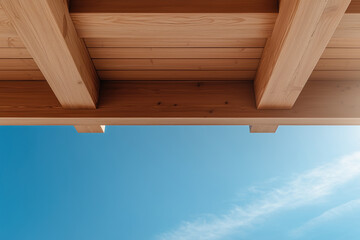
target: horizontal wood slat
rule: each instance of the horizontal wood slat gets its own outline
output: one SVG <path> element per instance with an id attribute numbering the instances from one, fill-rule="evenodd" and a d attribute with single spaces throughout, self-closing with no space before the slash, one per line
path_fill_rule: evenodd
<path id="1" fill-rule="evenodd" d="M 1 48 L 0 46 L 0 58 L 32 58 L 32 57 L 29 53 L 26 48 Z"/>
<path id="2" fill-rule="evenodd" d="M 111 80 L 132 81 L 138 81 L 145 80 L 149 81 L 164 80 L 170 80 L 179 81 L 184 80 L 189 81 L 193 80 L 198 81 L 234 81 L 253 80 L 255 77 L 256 71 L 98 71 L 98 74 L 101 80 L 107 81 Z M 314 71 L 309 80 L 312 81 L 328 81 L 332 80 L 341 81 L 355 81 L 360 80 L 360 71 Z M 4 81 L 9 80 L 46 80 L 40 71 L 0 71 L 0 80 Z"/>
<path id="3" fill-rule="evenodd" d="M 227 38 L 217 38 L 213 39 L 209 38 L 169 38 L 170 36 L 167 38 L 85 38 L 84 40 L 87 47 L 100 47 L 104 48 L 109 47 L 211 47 L 257 47 L 264 48 L 267 39 L 263 38 L 233 38 L 235 39 Z"/>
<path id="4" fill-rule="evenodd" d="M 214 38 L 251 38 L 266 38 L 271 35 L 277 15 L 274 13 L 230 13 L 226 14 L 222 13 L 205 14 L 195 13 L 191 14 L 175 13 L 164 14 L 158 13 L 140 13 L 138 14 L 132 13 L 72 13 L 71 16 L 78 33 L 81 38 L 152 38 Z"/>
<path id="5" fill-rule="evenodd" d="M 315 69 L 315 71 L 353 71 L 360 70 L 360 59 L 320 59 Z"/>
<path id="6" fill-rule="evenodd" d="M 148 0 L 133 0 L 129 1 L 109 0 L 101 0 L 100 2 L 97 0 L 72 0 L 70 3 L 70 8 L 71 12 L 100 12 L 104 13 L 107 12 L 111 13 L 115 12 L 124 13 L 199 13 L 235 13 L 258 12 L 278 12 L 278 0 L 222 0 L 198 0 L 189 2 L 185 4 L 183 0 L 152 0 L 150 5 Z"/>
<path id="7" fill-rule="evenodd" d="M 248 71 L 257 69 L 259 63 L 259 59 L 93 59 L 93 62 L 97 70 L 244 70 Z"/>
<path id="8" fill-rule="evenodd" d="M 38 66 L 37 65 L 33 59 L 0 59 L 0 71 L 5 70 L 5 71 L 12 70 L 20 70 L 18 71 L 27 70 L 39 70 Z"/>
<path id="9" fill-rule="evenodd" d="M 90 110 L 77 110 L 63 109 L 45 81 L 0 81 L 0 125 L 36 125 L 40 124 L 55 125 L 102 125 L 177 124 L 197 124 L 272 125 L 347 125 L 360 124 L 360 81 L 309 81 L 292 110 L 257 110 L 253 93 L 253 85 L 251 81 L 207 82 L 137 82 L 107 81 L 103 82 L 99 102 L 98 109 Z"/>
<path id="10" fill-rule="evenodd" d="M 322 58 L 329 58 L 333 59 L 344 58 L 351 58 L 349 59 L 356 58 L 360 58 L 360 48 L 326 48 L 322 56 Z"/>
<path id="11" fill-rule="evenodd" d="M 91 57 L 94 58 L 257 58 L 261 58 L 263 50 L 262 48 L 88 48 Z M 1 49 L 0 51 L 0 57 L 1 55 Z"/>
<path id="12" fill-rule="evenodd" d="M 45 80 L 45 79 L 43 75 L 40 71 L 0 71 L 0 80 Z"/>
<path id="13" fill-rule="evenodd" d="M 186 48 L 187 47 L 179 48 L 169 48 L 165 47 L 159 48 L 152 48 L 140 47 L 138 48 L 133 47 L 129 48 L 88 48 L 90 54 L 92 58 L 164 58 L 253 58 L 260 59 L 264 48 L 196 48 L 192 47 Z M 330 58 L 334 59 L 343 58 L 360 58 L 360 48 L 337 48 L 326 48 L 321 58 Z M 4 55 L 8 52 L 20 55 L 23 50 L 16 50 L 9 48 L 3 51 L 0 49 L 0 57 Z M 19 53 L 15 52 L 19 51 Z"/>
<path id="14" fill-rule="evenodd" d="M 23 48 L 25 47 L 23 43 L 20 39 L 19 37 L 0 37 L 0 47 L 18 47 Z"/>
<path id="15" fill-rule="evenodd" d="M 101 80 L 201 80 L 205 81 L 220 80 L 253 80 L 255 77 L 256 71 L 98 71 L 98 74 Z"/>
<path id="16" fill-rule="evenodd" d="M 360 38 L 332 38 L 329 43 L 327 47 L 333 47 L 348 48 L 346 47 L 353 48 L 359 48 L 360 46 Z"/>
<path id="17" fill-rule="evenodd" d="M 171 80 L 178 81 L 184 80 L 189 81 L 193 80 L 198 81 L 234 81 L 253 80 L 255 77 L 256 71 L 98 71 L 98 74 L 101 80 L 107 81 L 111 80 L 132 81 L 142 81 L 140 80 L 154 81 L 158 80 L 163 81 Z M 349 80 L 353 81 L 360 80 L 360 71 L 314 71 L 309 80 L 328 80 L 345 81 Z M 0 71 L 0 80 L 46 80 L 40 71 Z"/>
<path id="18" fill-rule="evenodd" d="M 325 80 L 323 81 L 332 80 L 341 81 L 346 80 L 350 80 L 355 81 L 360 80 L 360 71 L 314 71 L 310 77 L 309 81 L 310 80 Z"/>

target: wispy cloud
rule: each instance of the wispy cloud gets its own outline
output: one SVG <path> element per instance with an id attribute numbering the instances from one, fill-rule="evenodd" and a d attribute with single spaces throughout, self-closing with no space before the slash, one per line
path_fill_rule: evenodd
<path id="1" fill-rule="evenodd" d="M 292 232 L 293 237 L 299 237 L 303 235 L 306 232 L 316 227 L 329 221 L 333 220 L 346 214 L 351 213 L 355 211 L 360 209 L 360 199 L 357 199 L 338 206 L 328 210 L 319 216 L 316 217 L 307 222 L 303 225 Z"/>
<path id="2" fill-rule="evenodd" d="M 354 153 L 354 154 L 346 156 L 334 162 L 323 165 L 295 177 L 282 187 L 270 191 L 264 194 L 262 198 L 247 205 L 243 206 L 236 206 L 226 214 L 219 216 L 213 216 L 182 223 L 179 228 L 169 232 L 161 234 L 158 238 L 160 240 L 218 240 L 230 235 L 276 211 L 297 207 L 305 205 L 330 194 L 338 187 L 348 182 L 360 174 L 360 153 Z"/>

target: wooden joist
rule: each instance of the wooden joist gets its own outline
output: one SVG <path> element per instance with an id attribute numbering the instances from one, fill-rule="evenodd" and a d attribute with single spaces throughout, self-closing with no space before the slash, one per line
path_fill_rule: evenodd
<path id="1" fill-rule="evenodd" d="M 101 90 L 98 109 L 90 110 L 72 110 L 62 108 L 48 86 L 45 81 L 0 81 L 0 125 L 163 125 L 262 125 L 360 125 L 360 81 L 309 81 L 305 87 L 294 107 L 290 110 L 257 110 L 253 93 L 253 81 L 214 81 L 210 82 L 176 81 L 172 82 L 166 81 L 155 82 L 141 81 L 103 81 Z"/>
<path id="2" fill-rule="evenodd" d="M 76 125 L 74 126 L 78 133 L 105 133 L 105 125 Z"/>
<path id="3" fill-rule="evenodd" d="M 2 9 L 7 15 L 23 42 L 29 52 L 42 72 L 62 106 L 66 108 L 96 108 L 98 96 L 99 82 L 93 65 L 82 40 L 78 37 L 68 11 L 67 1 L 58 0 L 38 0 L 34 1 L 22 0 L 1 0 L 0 3 Z M 35 70 L 31 60 L 22 59 L 21 62 L 32 67 L 25 70 Z M 15 64 L 10 70 L 20 65 Z"/>
<path id="4" fill-rule="evenodd" d="M 278 127 L 278 125 L 250 125 L 249 128 L 250 128 L 250 132 L 253 133 L 275 133 L 277 131 Z"/>
<path id="5" fill-rule="evenodd" d="M 89 0 L 71 0 L 70 8 L 71 12 L 108 13 L 120 12 L 125 13 L 170 13 L 168 12 L 177 13 L 252 13 L 250 12 L 259 13 L 270 13 L 278 11 L 278 0 L 214 0 L 198 0 L 186 3 L 182 0 L 151 0 L 151 4 L 148 0 L 129 0 L 125 1 L 113 0 Z"/>
<path id="6" fill-rule="evenodd" d="M 271 37 L 267 42 L 255 81 L 255 93 L 257 101 L 257 107 L 260 109 L 290 109 L 294 104 L 324 51 L 342 18 L 351 1 L 352 0 L 320 0 L 316 1 L 310 0 L 282 0 L 280 6 L 280 12 L 278 17 Z"/>
<path id="7" fill-rule="evenodd" d="M 156 8 L 156 4 L 149 4 L 145 1 L 116 1 L 109 1 L 72 1 L 71 15 L 80 38 L 132 38 L 139 42 L 143 39 L 157 39 L 162 38 L 180 42 L 184 39 L 199 39 L 205 42 L 217 39 L 224 42 L 228 39 L 257 38 L 266 38 L 270 37 L 278 15 L 277 0 L 235 1 L 198 1 L 200 3 L 185 4 L 181 1 L 177 1 L 178 4 L 167 2 L 163 6 L 162 12 L 160 7 Z M 334 40 L 349 41 L 360 39 L 360 17 L 359 0 L 353 0 L 349 8 L 334 35 Z M 0 38 L 16 37 L 17 33 L 0 7 Z M 123 4 L 133 5 L 121 8 Z M 156 1 L 160 4 L 165 1 Z M 164 39 L 159 41 L 165 43 Z"/>

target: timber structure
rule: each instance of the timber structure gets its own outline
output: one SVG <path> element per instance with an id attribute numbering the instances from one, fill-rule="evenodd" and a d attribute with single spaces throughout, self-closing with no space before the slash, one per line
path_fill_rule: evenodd
<path id="1" fill-rule="evenodd" d="M 80 132 L 98 133 L 105 131 L 105 125 L 250 125 L 250 132 L 275 132 L 280 125 L 360 125 L 360 0 L 144 0 L 0 0 L 0 125 L 72 125 Z"/>

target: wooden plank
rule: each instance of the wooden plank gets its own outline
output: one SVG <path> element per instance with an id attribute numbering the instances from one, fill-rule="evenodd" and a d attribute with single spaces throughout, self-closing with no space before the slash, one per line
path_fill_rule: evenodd
<path id="1" fill-rule="evenodd" d="M 329 43 L 328 46 L 328 47 L 332 47 L 337 48 L 335 47 L 344 48 L 348 48 L 346 47 L 352 48 L 356 48 L 360 47 L 360 38 L 332 38 Z"/>
<path id="2" fill-rule="evenodd" d="M 167 38 L 209 38 L 213 39 L 220 38 L 266 38 L 270 36 L 277 16 L 277 13 L 214 13 L 210 14 L 192 13 L 170 13 L 166 14 L 158 13 L 72 13 L 71 16 L 78 33 L 81 38 Z"/>
<path id="3" fill-rule="evenodd" d="M 141 47 L 143 48 L 88 48 L 89 53 L 92 58 L 189 58 L 187 59 L 196 58 L 234 58 L 238 59 L 243 58 L 261 58 L 263 48 L 199 48 L 147 48 Z M 0 57 L 1 55 L 1 49 L 0 51 Z"/>
<path id="4" fill-rule="evenodd" d="M 350 80 L 355 81 L 360 80 L 360 71 L 314 71 L 310 77 L 309 81 L 310 80 L 318 80 L 322 81 L 323 80 L 327 81 L 331 80 L 340 81 L 345 80 L 349 81 Z"/>
<path id="5" fill-rule="evenodd" d="M 314 1 L 312 0 L 281 1 L 280 12 L 272 36 L 268 41 L 260 64 L 255 82 L 255 93 L 257 101 L 257 107 L 261 109 L 291 109 L 315 67 L 338 25 L 346 10 L 351 0 Z"/>
<path id="6" fill-rule="evenodd" d="M 21 48 L 25 47 L 23 43 L 22 42 L 19 37 L 0 37 L 0 47 L 19 47 Z"/>
<path id="7" fill-rule="evenodd" d="M 24 58 L 24 59 L 28 58 L 32 58 L 30 54 L 29 53 L 26 48 L 0 48 L 0 58 Z"/>
<path id="8" fill-rule="evenodd" d="M 321 59 L 318 63 L 315 69 L 317 71 L 355 71 L 360 70 L 360 59 Z"/>
<path id="9" fill-rule="evenodd" d="M 93 59 L 93 62 L 97 70 L 243 70 L 247 71 L 256 70 L 259 63 L 259 59 Z"/>
<path id="10" fill-rule="evenodd" d="M 97 76 L 84 44 L 78 37 L 69 14 L 66 1 L 56 0 L 39 0 L 35 1 L 21 0 L 1 0 L 0 4 L 8 16 L 30 53 L 33 57 L 63 107 L 70 108 L 96 108 L 99 84 Z"/>
<path id="11" fill-rule="evenodd" d="M 252 81 L 211 81 L 207 82 L 175 81 L 144 82 L 138 81 L 104 81 L 102 85 L 98 109 L 79 110 L 63 109 L 45 81 L 0 81 L 0 125 L 140 125 L 158 125 L 162 124 L 177 125 L 199 124 L 230 125 L 360 125 L 360 81 L 309 81 L 292 110 L 257 110 L 253 93 L 253 86 Z"/>
<path id="12" fill-rule="evenodd" d="M 165 80 L 163 81 L 172 80 L 177 80 L 175 81 L 184 80 L 209 81 L 220 80 L 226 81 L 247 80 L 253 80 L 255 77 L 256 71 L 158 71 L 98 71 L 98 74 L 101 80 L 137 80 L 135 81 L 144 80 Z"/>
<path id="13" fill-rule="evenodd" d="M 72 13 L 71 16 L 80 37 L 85 38 L 167 38 L 208 38 L 212 39 L 221 38 L 270 38 L 278 13 L 241 13 L 235 14 L 227 13 L 216 13 L 198 14 L 194 13 L 182 14 L 171 13 L 167 14 L 155 13 Z M 351 14 L 346 14 L 339 24 L 333 36 L 335 38 L 343 38 L 347 39 L 360 38 L 360 13 Z"/>
<path id="14" fill-rule="evenodd" d="M 232 39 L 228 38 L 218 38 L 214 39 L 206 38 L 145 38 L 86 38 L 84 40 L 87 47 L 95 48 L 96 47 L 106 48 L 107 47 L 172 47 L 209 47 L 207 48 L 216 47 L 256 47 L 263 48 L 267 40 L 266 38 L 246 38 L 240 39 L 236 38 Z"/>
<path id="15" fill-rule="evenodd" d="M 141 47 L 137 48 L 131 47 L 133 48 L 88 48 L 91 57 L 94 58 L 237 58 L 261 58 L 263 50 L 263 48 L 187 48 L 147 48 Z M 321 58 L 360 58 L 360 48 L 326 48 Z M 3 51 L 0 48 L 0 57 L 4 55 L 8 52 L 14 52 L 14 57 L 17 56 L 21 57 L 20 53 L 16 54 L 20 50 L 9 48 Z"/>
<path id="16" fill-rule="evenodd" d="M 359 39 L 360 37 L 360 16 L 359 12 L 357 13 L 345 14 L 334 34 L 332 38 L 355 38 Z"/>
<path id="17" fill-rule="evenodd" d="M 13 26 L 6 15 L 1 5 L 0 6 L 0 36 L 1 38 L 16 37 L 17 35 L 17 34 Z"/>
<path id="18" fill-rule="evenodd" d="M 38 71 L 34 70 L 36 71 L 1 71 L 0 74 L 0 80 L 45 80 L 44 76 L 43 75 L 38 69 Z"/>
<path id="19" fill-rule="evenodd" d="M 145 0 L 122 1 L 114 0 L 102 0 L 100 5 L 99 0 L 71 0 L 71 12 L 119 12 L 126 13 L 149 12 L 147 13 L 156 12 L 161 12 L 165 13 L 172 12 L 184 13 L 195 12 L 212 12 L 216 13 L 223 12 L 233 13 L 246 12 L 278 12 L 278 0 L 251 0 L 253 1 L 245 0 L 198 0 L 189 4 L 184 4 L 184 2 L 180 0 L 152 0 L 151 5 Z M 352 0 L 346 12 L 349 13 L 360 13 L 360 0 Z"/>
<path id="20" fill-rule="evenodd" d="M 105 125 L 76 125 L 74 126 L 78 133 L 105 133 Z"/>
<path id="21" fill-rule="evenodd" d="M 278 125 L 250 125 L 249 128 L 251 133 L 275 133 L 277 131 L 278 127 Z"/>
<path id="22" fill-rule="evenodd" d="M 163 13 L 118 13 L 73 13 L 71 14 L 80 37 L 85 38 L 109 38 L 142 39 L 147 38 L 152 39 L 156 38 L 165 39 L 173 38 L 220 39 L 265 38 L 270 38 L 278 13 L 212 13 L 171 13 L 167 14 Z M 360 39 L 360 10 L 355 13 L 349 13 L 343 18 L 334 34 L 335 39 Z M 17 34 L 4 13 L 0 11 L 0 38 L 17 37 Z"/>
<path id="23" fill-rule="evenodd" d="M 354 58 L 360 58 L 360 48 L 326 48 L 321 58 L 328 58 L 332 59 L 343 58 L 353 59 Z"/>
<path id="24" fill-rule="evenodd" d="M 19 70 L 17 71 L 28 70 L 39 70 L 38 66 L 37 65 L 33 59 L 0 59 L 0 71 L 14 71 Z"/>
<path id="25" fill-rule="evenodd" d="M 115 12 L 122 13 L 244 13 L 248 12 L 252 13 L 271 12 L 278 12 L 278 0 L 211 0 L 198 0 L 189 2 L 185 4 L 183 0 L 152 0 L 150 4 L 149 1 L 145 0 L 117 1 L 119 0 L 103 0 L 100 2 L 97 0 L 72 0 L 70 7 L 71 12 L 94 12 L 111 13 Z"/>

